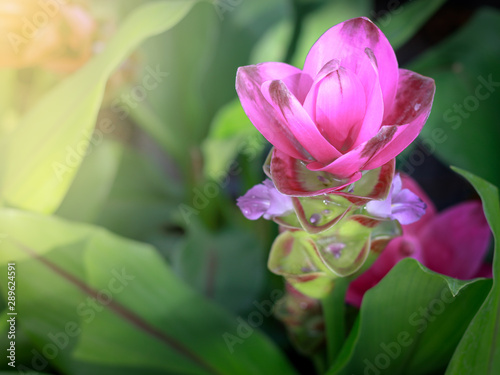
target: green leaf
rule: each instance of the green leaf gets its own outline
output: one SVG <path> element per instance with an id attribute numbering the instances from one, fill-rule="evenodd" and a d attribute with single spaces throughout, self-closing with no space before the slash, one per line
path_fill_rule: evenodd
<path id="1" fill-rule="evenodd" d="M 189 151 L 204 135 L 209 119 L 205 102 L 206 100 L 201 91 L 202 80 L 207 71 L 207 67 L 213 56 L 213 45 L 217 40 L 217 34 L 219 23 L 213 5 L 205 1 L 199 3 L 191 12 L 168 33 L 161 34 L 146 41 L 141 49 L 141 53 L 150 66 L 160 66 L 162 71 L 168 73 L 168 77 L 160 84 L 148 93 L 146 100 L 135 108 L 126 107 L 125 111 L 131 111 L 132 115 L 141 127 L 156 139 L 163 148 L 174 142 L 175 149 L 170 150 L 175 157 L 189 159 Z"/>
<path id="2" fill-rule="evenodd" d="M 156 164 L 153 160 L 130 148 L 122 146 L 124 149 L 113 184 L 106 199 L 102 204 L 95 223 L 108 229 L 124 237 L 153 244 L 162 254 L 169 258 L 176 249 L 176 245 L 183 234 L 184 223 L 179 216 L 178 204 L 184 198 L 184 192 L 181 185 L 175 182 L 175 178 L 168 178 Z"/>
<path id="3" fill-rule="evenodd" d="M 304 22 L 302 31 L 297 44 L 295 53 L 292 61 L 292 65 L 302 68 L 306 57 L 310 49 L 316 41 L 322 34 L 335 25 L 348 19 L 363 16 L 367 16 L 371 7 L 372 0 L 352 0 L 348 1 L 341 1 L 327 2 L 327 4 L 308 16 Z"/>
<path id="4" fill-rule="evenodd" d="M 16 302 L 16 311 L 21 318 L 18 323 L 35 344 L 34 355 L 40 355 L 36 370 L 41 371 L 50 363 L 63 373 L 84 374 L 122 373 L 175 374 L 291 374 L 295 373 L 274 344 L 246 321 L 247 317 L 236 318 L 203 298 L 179 280 L 152 247 L 115 236 L 104 230 L 92 226 L 69 223 L 57 218 L 8 209 L 0 211 L 0 225 L 9 236 L 0 244 L 0 271 L 6 275 L 7 262 L 16 262 L 16 290 L 19 296 Z M 4 299 L 8 295 L 4 283 L 0 287 Z"/>
<path id="5" fill-rule="evenodd" d="M 253 234 L 239 229 L 231 228 L 215 234 L 209 233 L 201 226 L 193 222 L 188 229 L 186 244 L 177 253 L 173 263 L 174 270 L 183 280 L 206 297 L 215 301 L 232 312 L 239 313 L 250 310 L 254 307 L 253 302 L 257 300 L 263 288 L 264 280 L 265 262 L 263 258 L 264 250 Z"/>
<path id="6" fill-rule="evenodd" d="M 126 146 L 110 141 L 105 141 L 94 149 L 85 159 L 71 187 L 56 214 L 61 217 L 76 221 L 97 224 L 125 237 L 149 243 L 157 247 L 167 259 L 171 257 L 183 233 L 183 221 L 179 218 L 178 205 L 183 198 L 182 186 L 172 178 L 168 179 L 163 171 L 158 168 L 153 160 Z"/>
<path id="7" fill-rule="evenodd" d="M 481 197 L 485 214 L 495 239 L 495 251 L 493 269 L 494 280 L 492 288 L 485 301 L 469 326 L 455 352 L 446 372 L 447 375 L 459 374 L 464 375 L 472 374 L 491 375 L 500 373 L 500 335 L 498 328 L 500 321 L 500 210 L 497 188 L 484 180 L 466 171 L 457 168 L 452 168 L 467 179 L 475 188 Z"/>
<path id="8" fill-rule="evenodd" d="M 231 170 L 231 164 L 241 152 L 251 161 L 258 157 L 266 144 L 266 141 L 250 121 L 246 115 L 238 98 L 222 108 L 217 114 L 212 123 L 209 135 L 204 141 L 202 145 L 202 149 L 204 158 L 204 172 L 205 176 L 216 180 L 225 177 L 227 173 Z"/>
<path id="9" fill-rule="evenodd" d="M 353 1 L 339 1 L 331 2 L 325 6 L 320 7 L 317 11 L 307 15 L 303 23 L 292 61 L 292 65 L 299 67 L 303 66 L 307 54 L 312 46 L 321 35 L 331 27 L 348 19 L 360 16 L 367 16 L 371 5 L 371 0 L 355 0 Z M 287 18 L 273 26 L 257 44 L 252 52 L 251 62 L 255 64 L 267 61 L 283 61 L 287 52 L 288 47 L 292 40 L 294 25 L 291 19 Z"/>
<path id="10" fill-rule="evenodd" d="M 374 12 L 371 14 L 377 16 L 376 24 L 386 36 L 394 49 L 396 49 L 400 47 L 411 38 L 428 19 L 443 5 L 446 0 L 421 0 L 417 1 L 411 1 L 399 6 L 400 2 L 395 2 L 389 1 L 387 4 L 387 9 L 383 9 L 376 13 Z"/>
<path id="11" fill-rule="evenodd" d="M 415 260 L 407 258 L 398 263 L 380 283 L 365 294 L 359 317 L 338 358 L 327 374 L 370 374 L 389 373 L 393 375 L 406 374 L 424 375 L 437 372 L 446 366 L 469 323 L 479 308 L 491 287 L 491 281 L 486 279 L 464 281 L 452 279 L 428 270 Z"/>
<path id="12" fill-rule="evenodd" d="M 328 365 L 332 364 L 339 354 L 346 338 L 346 330 L 345 313 L 346 309 L 345 302 L 346 293 L 349 286 L 349 280 L 346 278 L 338 278 L 335 282 L 333 289 L 326 297 L 322 299 L 321 304 L 324 312 L 325 322 L 325 328 L 327 339 L 327 355 Z"/>
<path id="13" fill-rule="evenodd" d="M 56 210 L 67 191 L 80 164 L 89 142 L 108 77 L 126 56 L 146 38 L 166 30 L 176 24 L 190 9 L 194 1 L 162 1 L 144 5 L 133 12 L 125 21 L 102 53 L 91 60 L 87 65 L 64 81 L 46 95 L 24 116 L 16 130 L 2 140 L 0 147 L 0 199 L 4 205 L 12 206 L 44 213 L 50 213 Z"/>
<path id="14" fill-rule="evenodd" d="M 435 79 L 437 89 L 431 114 L 421 134 L 421 141 L 428 155 L 435 154 L 447 164 L 456 165 L 482 177 L 500 187 L 500 175 L 496 164 L 492 160 L 500 160 L 500 149 L 496 141 L 500 138 L 500 128 L 497 124 L 500 116 L 500 89 L 500 65 L 498 59 L 500 48 L 498 41 L 500 34 L 500 11 L 488 8 L 478 11 L 473 17 L 461 30 L 430 50 L 409 66 L 410 69 Z M 409 161 L 401 170 L 411 174 L 414 168 Z"/>
<path id="15" fill-rule="evenodd" d="M 57 211 L 57 215 L 71 220 L 90 223 L 96 220 L 108 196 L 113 184 L 122 156 L 123 148 L 119 144 L 109 141 L 105 141 L 95 147 L 89 147 L 87 154 L 75 178 Z"/>

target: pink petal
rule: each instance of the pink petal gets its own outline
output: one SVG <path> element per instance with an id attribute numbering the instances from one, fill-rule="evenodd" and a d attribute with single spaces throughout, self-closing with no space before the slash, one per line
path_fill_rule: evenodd
<path id="1" fill-rule="evenodd" d="M 387 145 L 377 151 L 365 167 L 365 169 L 373 169 L 383 164 L 389 160 L 395 157 L 402 151 L 418 136 L 430 113 L 435 91 L 435 85 L 432 79 L 404 69 L 400 69 L 400 75 L 397 95 L 394 104 L 393 111 L 385 117 L 384 122 L 386 124 L 401 126 L 407 125 L 404 131 L 393 137 Z"/>
<path id="2" fill-rule="evenodd" d="M 309 154 L 297 140 L 293 134 L 288 128 L 287 124 L 283 122 L 281 114 L 276 112 L 274 108 L 263 96 L 261 90 L 262 83 L 269 80 L 276 79 L 285 79 L 288 85 L 290 90 L 297 90 L 300 81 L 304 82 L 309 79 L 312 84 L 312 79 L 307 77 L 298 69 L 292 66 L 282 63 L 263 63 L 256 65 L 241 67 L 238 70 L 236 80 L 236 90 L 246 114 L 255 127 L 259 130 L 268 141 L 294 158 L 305 160 L 312 158 Z"/>
<path id="3" fill-rule="evenodd" d="M 276 80 L 264 82 L 262 86 L 262 93 L 268 102 L 272 105 L 275 110 L 276 116 L 287 128 L 310 155 L 316 160 L 325 162 L 329 162 L 337 157 L 341 155 L 322 135 L 306 111 L 282 81 Z"/>
<path id="4" fill-rule="evenodd" d="M 365 115 L 360 131 L 356 140 L 355 139 L 354 147 L 367 141 L 376 135 L 380 129 L 382 124 L 382 120 L 384 116 L 384 100 L 379 80 L 377 62 L 372 50 L 367 48 L 361 61 L 367 60 L 371 63 L 362 64 L 366 69 L 360 68 L 358 75 L 364 87 L 367 104 Z"/>
<path id="5" fill-rule="evenodd" d="M 365 164 L 369 162 L 373 156 L 382 149 L 406 129 L 406 125 L 400 126 L 385 126 L 381 128 L 377 135 L 368 141 L 361 144 L 354 149 L 343 155 L 329 164 L 325 165 L 318 162 L 312 162 L 307 165 L 307 168 L 314 171 L 326 171 L 340 178 L 347 178 L 363 170 L 370 170 L 381 166 L 382 164 L 372 168 L 366 168 Z M 391 160 L 387 159 L 384 164 Z"/>
<path id="6" fill-rule="evenodd" d="M 325 64 L 332 59 L 338 59 L 343 67 L 347 68 L 357 74 L 361 66 L 358 56 L 357 51 L 363 51 L 367 48 L 372 50 L 378 63 L 380 82 L 384 99 L 384 110 L 387 114 L 392 107 L 396 91 L 398 79 L 398 65 L 394 51 L 387 39 L 379 29 L 368 18 L 355 18 L 346 21 L 335 26 L 330 29 L 321 36 L 311 49 L 306 59 L 304 66 L 304 72 L 308 73 L 311 77 L 315 77 Z"/>
<path id="7" fill-rule="evenodd" d="M 437 215 L 425 228 L 420 235 L 424 256 L 424 265 L 434 271 L 459 279 L 469 279 L 474 277 L 480 269 L 488 250 L 491 237 L 491 233 L 483 212 L 481 203 L 477 201 L 470 201 L 452 207 Z"/>
<path id="8" fill-rule="evenodd" d="M 314 83 L 305 100 L 304 107 L 315 123 L 322 135 L 338 150 L 342 153 L 347 152 L 353 145 L 358 136 L 365 115 L 366 107 L 366 100 L 363 87 L 355 74 L 339 66 L 338 60 L 333 60 L 325 65 L 316 78 Z"/>
<path id="9" fill-rule="evenodd" d="M 275 148 L 272 153 L 270 169 L 270 173 L 273 181 L 279 192 L 286 195 L 304 197 L 330 193 L 341 189 L 355 181 L 361 177 L 361 173 L 354 175 L 350 178 L 346 179 L 339 179 L 326 172 L 320 173 L 312 172 L 305 166 L 304 162 L 289 156 L 280 150 Z"/>

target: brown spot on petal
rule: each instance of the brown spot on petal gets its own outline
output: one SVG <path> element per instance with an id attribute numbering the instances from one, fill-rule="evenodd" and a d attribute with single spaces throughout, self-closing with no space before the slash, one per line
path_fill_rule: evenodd
<path id="1" fill-rule="evenodd" d="M 384 123 L 398 125 L 409 123 L 424 111 L 428 109 L 429 105 L 432 101 L 434 93 L 434 85 L 432 80 L 412 72 L 403 72 L 400 78 L 400 82 L 397 91 L 395 102 L 390 114 L 384 119 Z"/>
<path id="2" fill-rule="evenodd" d="M 353 44 L 356 44 L 356 39 L 360 32 L 363 27 L 366 35 L 370 42 L 371 46 L 378 44 L 380 39 L 379 32 L 378 28 L 370 21 L 366 19 L 362 18 L 357 18 L 349 21 L 345 22 L 342 28 L 342 32 L 343 32 L 347 35 L 353 39 Z"/>
<path id="3" fill-rule="evenodd" d="M 378 62 L 376 57 L 372 49 L 367 47 L 365 49 L 365 53 L 374 64 L 377 69 L 378 69 Z"/>
<path id="4" fill-rule="evenodd" d="M 303 148 L 303 147 L 288 128 L 278 116 L 278 115 L 274 109 L 263 96 L 260 89 L 263 79 L 259 71 L 258 65 L 252 65 L 239 68 L 236 83 L 236 88 L 240 96 L 242 95 L 246 98 L 254 103 L 255 110 L 259 111 L 261 116 L 266 118 L 266 122 L 275 129 L 277 129 L 276 133 L 283 137 L 287 138 L 297 151 L 303 155 L 307 159 L 312 159 L 308 151 Z M 271 86 L 275 86 L 280 84 L 280 81 L 273 81 Z M 266 137 L 272 143 L 273 143 L 270 138 Z M 287 104 L 289 101 L 287 96 L 287 98 Z"/>
<path id="5" fill-rule="evenodd" d="M 343 95 L 343 90 L 342 81 L 341 81 L 339 72 L 338 70 L 331 74 L 336 74 L 336 75 L 338 82 L 340 93 L 342 97 Z"/>
<path id="6" fill-rule="evenodd" d="M 377 135 L 368 141 L 363 150 L 360 157 L 366 157 L 370 158 L 375 155 L 378 151 L 382 149 L 391 141 L 395 134 L 397 130 L 397 126 L 389 126 L 391 127 L 386 127 L 381 130 Z"/>
<path id="7" fill-rule="evenodd" d="M 378 220 L 374 219 L 364 216 L 358 215 L 356 215 L 352 217 L 352 221 L 353 220 L 364 226 L 368 228 L 373 228 L 377 226 L 380 222 Z"/>
<path id="8" fill-rule="evenodd" d="M 269 88 L 269 93 L 274 103 L 280 107 L 280 109 L 286 108 L 290 108 L 290 98 L 288 90 L 284 86 L 283 82 L 278 80 L 271 81 Z"/>
<path id="9" fill-rule="evenodd" d="M 378 239 L 373 241 L 372 240 L 370 251 L 375 254 L 380 254 L 387 246 L 391 239 Z"/>
<path id="10" fill-rule="evenodd" d="M 295 240 L 293 237 L 290 237 L 289 239 L 288 237 L 283 245 L 283 256 L 285 256 L 285 257 L 290 255 L 292 251 Z"/>
<path id="11" fill-rule="evenodd" d="M 300 275 L 295 278 L 295 281 L 299 283 L 303 283 L 315 280 L 316 279 L 320 276 L 316 274 L 310 274 L 308 275 Z"/>

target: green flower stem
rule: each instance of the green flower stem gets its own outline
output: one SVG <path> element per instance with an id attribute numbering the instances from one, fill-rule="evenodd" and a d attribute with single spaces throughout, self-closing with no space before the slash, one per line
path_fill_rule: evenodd
<path id="1" fill-rule="evenodd" d="M 323 312 L 325 319 L 325 324 L 327 343 L 327 366 L 329 367 L 334 361 L 339 354 L 346 337 L 345 316 L 345 297 L 349 282 L 349 278 L 339 278 L 335 280 L 335 284 L 332 292 L 322 299 Z"/>

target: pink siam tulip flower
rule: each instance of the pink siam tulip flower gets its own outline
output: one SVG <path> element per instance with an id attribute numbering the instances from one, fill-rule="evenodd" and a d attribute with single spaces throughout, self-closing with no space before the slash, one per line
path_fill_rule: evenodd
<path id="1" fill-rule="evenodd" d="M 284 63 L 270 62 L 238 68 L 236 81 L 236 89 L 245 112 L 254 125 L 275 147 L 272 157 L 271 171 L 275 163 L 273 178 L 278 189 L 285 193 L 282 184 L 297 185 L 293 178 L 300 178 L 300 173 L 291 174 L 290 169 L 297 168 L 296 164 L 306 165 L 308 171 L 319 171 L 329 173 L 336 182 L 335 191 L 361 178 L 361 171 L 375 169 L 390 161 L 409 145 L 419 134 L 430 112 L 435 90 L 434 80 L 410 71 L 399 68 L 394 51 L 383 33 L 368 18 L 355 18 L 336 25 L 323 34 L 310 50 L 302 70 Z"/>
<path id="2" fill-rule="evenodd" d="M 359 307 L 365 292 L 376 285 L 400 260 L 406 257 L 411 257 L 416 259 L 425 266 L 436 272 L 459 279 L 471 279 L 477 277 L 491 277 L 491 266 L 483 262 L 488 249 L 491 238 L 491 233 L 479 201 L 470 201 L 459 204 L 438 213 L 430 200 L 414 181 L 403 175 L 403 186 L 416 193 L 424 200 L 427 205 L 426 213 L 419 221 L 409 225 L 403 225 L 403 236 L 393 239 L 372 266 L 352 283 L 347 291 L 346 302 Z"/>
<path id="3" fill-rule="evenodd" d="M 289 212 L 293 211 L 293 204 L 291 198 L 282 194 L 278 191 L 276 189 L 271 180 L 266 179 L 263 183 L 254 186 L 243 196 L 237 199 L 237 204 L 246 218 L 252 220 L 256 220 L 262 216 L 266 219 L 271 219 L 276 216 L 281 216 Z"/>

